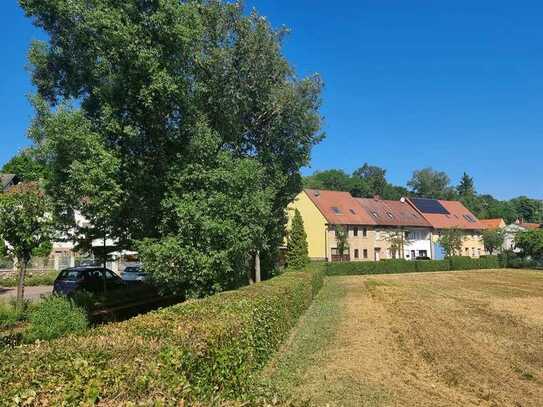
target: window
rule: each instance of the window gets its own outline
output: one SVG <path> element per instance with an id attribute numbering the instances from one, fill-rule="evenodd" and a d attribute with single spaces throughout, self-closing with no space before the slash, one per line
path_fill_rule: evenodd
<path id="1" fill-rule="evenodd" d="M 367 237 L 367 228 L 363 228 L 362 233 L 363 237 Z"/>
<path id="2" fill-rule="evenodd" d="M 351 208 L 351 209 L 348 210 L 353 214 L 353 215 L 357 213 L 356 212 L 355 210 Z"/>
<path id="3" fill-rule="evenodd" d="M 353 236 L 358 236 L 358 227 L 354 227 L 353 230 Z"/>
<path id="4" fill-rule="evenodd" d="M 338 253 L 337 248 L 331 248 L 331 254 L 333 255 L 337 255 Z"/>
<path id="5" fill-rule="evenodd" d="M 375 218 L 379 218 L 379 217 L 378 213 L 374 210 L 372 210 L 371 213 Z"/>
<path id="6" fill-rule="evenodd" d="M 368 258 L 368 251 L 367 249 L 363 249 L 363 258 L 366 259 Z"/>
<path id="7" fill-rule="evenodd" d="M 428 257 L 427 252 L 427 250 L 419 250 L 418 254 L 419 252 L 419 257 Z"/>
<path id="8" fill-rule="evenodd" d="M 354 258 L 357 259 L 359 258 L 359 249 L 355 249 L 354 252 Z"/>
<path id="9" fill-rule="evenodd" d="M 391 212 L 387 211 L 386 213 L 389 218 L 392 219 L 394 218 Z"/>
<path id="10" fill-rule="evenodd" d="M 340 213 L 341 215 L 341 210 L 337 207 L 331 207 L 331 208 L 334 213 L 339 215 Z"/>

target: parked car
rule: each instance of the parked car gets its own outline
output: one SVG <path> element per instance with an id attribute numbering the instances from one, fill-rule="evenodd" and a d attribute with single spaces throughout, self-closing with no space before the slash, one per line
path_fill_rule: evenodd
<path id="1" fill-rule="evenodd" d="M 137 282 L 137 281 L 141 282 L 145 281 L 147 277 L 147 273 L 144 272 L 140 266 L 129 266 L 131 267 L 126 267 L 122 273 L 121 274 L 121 278 L 125 281 L 133 282 Z"/>
<path id="2" fill-rule="evenodd" d="M 53 285 L 53 293 L 59 295 L 71 295 L 81 291 L 86 291 L 93 294 L 101 295 L 111 291 L 119 290 L 126 287 L 126 283 L 118 276 L 110 270 L 102 267 L 75 267 L 66 269 L 60 272 Z"/>

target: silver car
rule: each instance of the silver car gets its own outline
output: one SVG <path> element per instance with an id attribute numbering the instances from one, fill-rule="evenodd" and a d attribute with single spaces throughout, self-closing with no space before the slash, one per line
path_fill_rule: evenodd
<path id="1" fill-rule="evenodd" d="M 141 267 L 137 266 L 131 266 L 126 268 L 121 274 L 122 279 L 125 281 L 138 281 L 142 282 L 146 280 L 147 275 L 146 273 L 142 271 Z"/>

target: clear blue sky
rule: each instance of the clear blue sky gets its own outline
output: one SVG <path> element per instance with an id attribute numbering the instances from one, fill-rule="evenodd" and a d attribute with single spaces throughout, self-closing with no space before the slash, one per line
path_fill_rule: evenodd
<path id="1" fill-rule="evenodd" d="M 311 168 L 303 170 L 306 174 L 318 169 L 342 168 L 349 172 L 366 162 L 387 167 L 389 180 L 396 184 L 405 184 L 414 169 L 430 166 L 447 172 L 455 184 L 464 170 L 474 177 L 478 190 L 504 199 L 520 195 L 543 198 L 543 22 L 543 2 L 481 1 L 387 1 L 251 0 L 246 3 L 248 7 L 254 6 L 276 26 L 285 25 L 293 29 L 285 44 L 285 53 L 301 76 L 319 72 L 325 81 L 322 112 L 326 122 L 327 139 L 314 150 Z M 25 18 L 14 0 L 0 5 L 0 23 L 3 57 L 0 66 L 0 95 L 3 101 L 0 113 L 0 165 L 26 144 L 25 132 L 32 114 L 25 95 L 31 90 L 29 76 L 25 70 L 26 54 L 30 40 L 40 35 Z"/>

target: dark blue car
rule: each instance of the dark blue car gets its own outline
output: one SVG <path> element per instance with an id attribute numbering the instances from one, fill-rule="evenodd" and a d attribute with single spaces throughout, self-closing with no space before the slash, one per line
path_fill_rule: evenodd
<path id="1" fill-rule="evenodd" d="M 81 291 L 85 291 L 94 294 L 100 295 L 126 287 L 126 283 L 118 276 L 109 269 L 101 267 L 75 267 L 61 271 L 59 275 L 54 282 L 53 293 L 59 295 L 71 295 Z"/>

